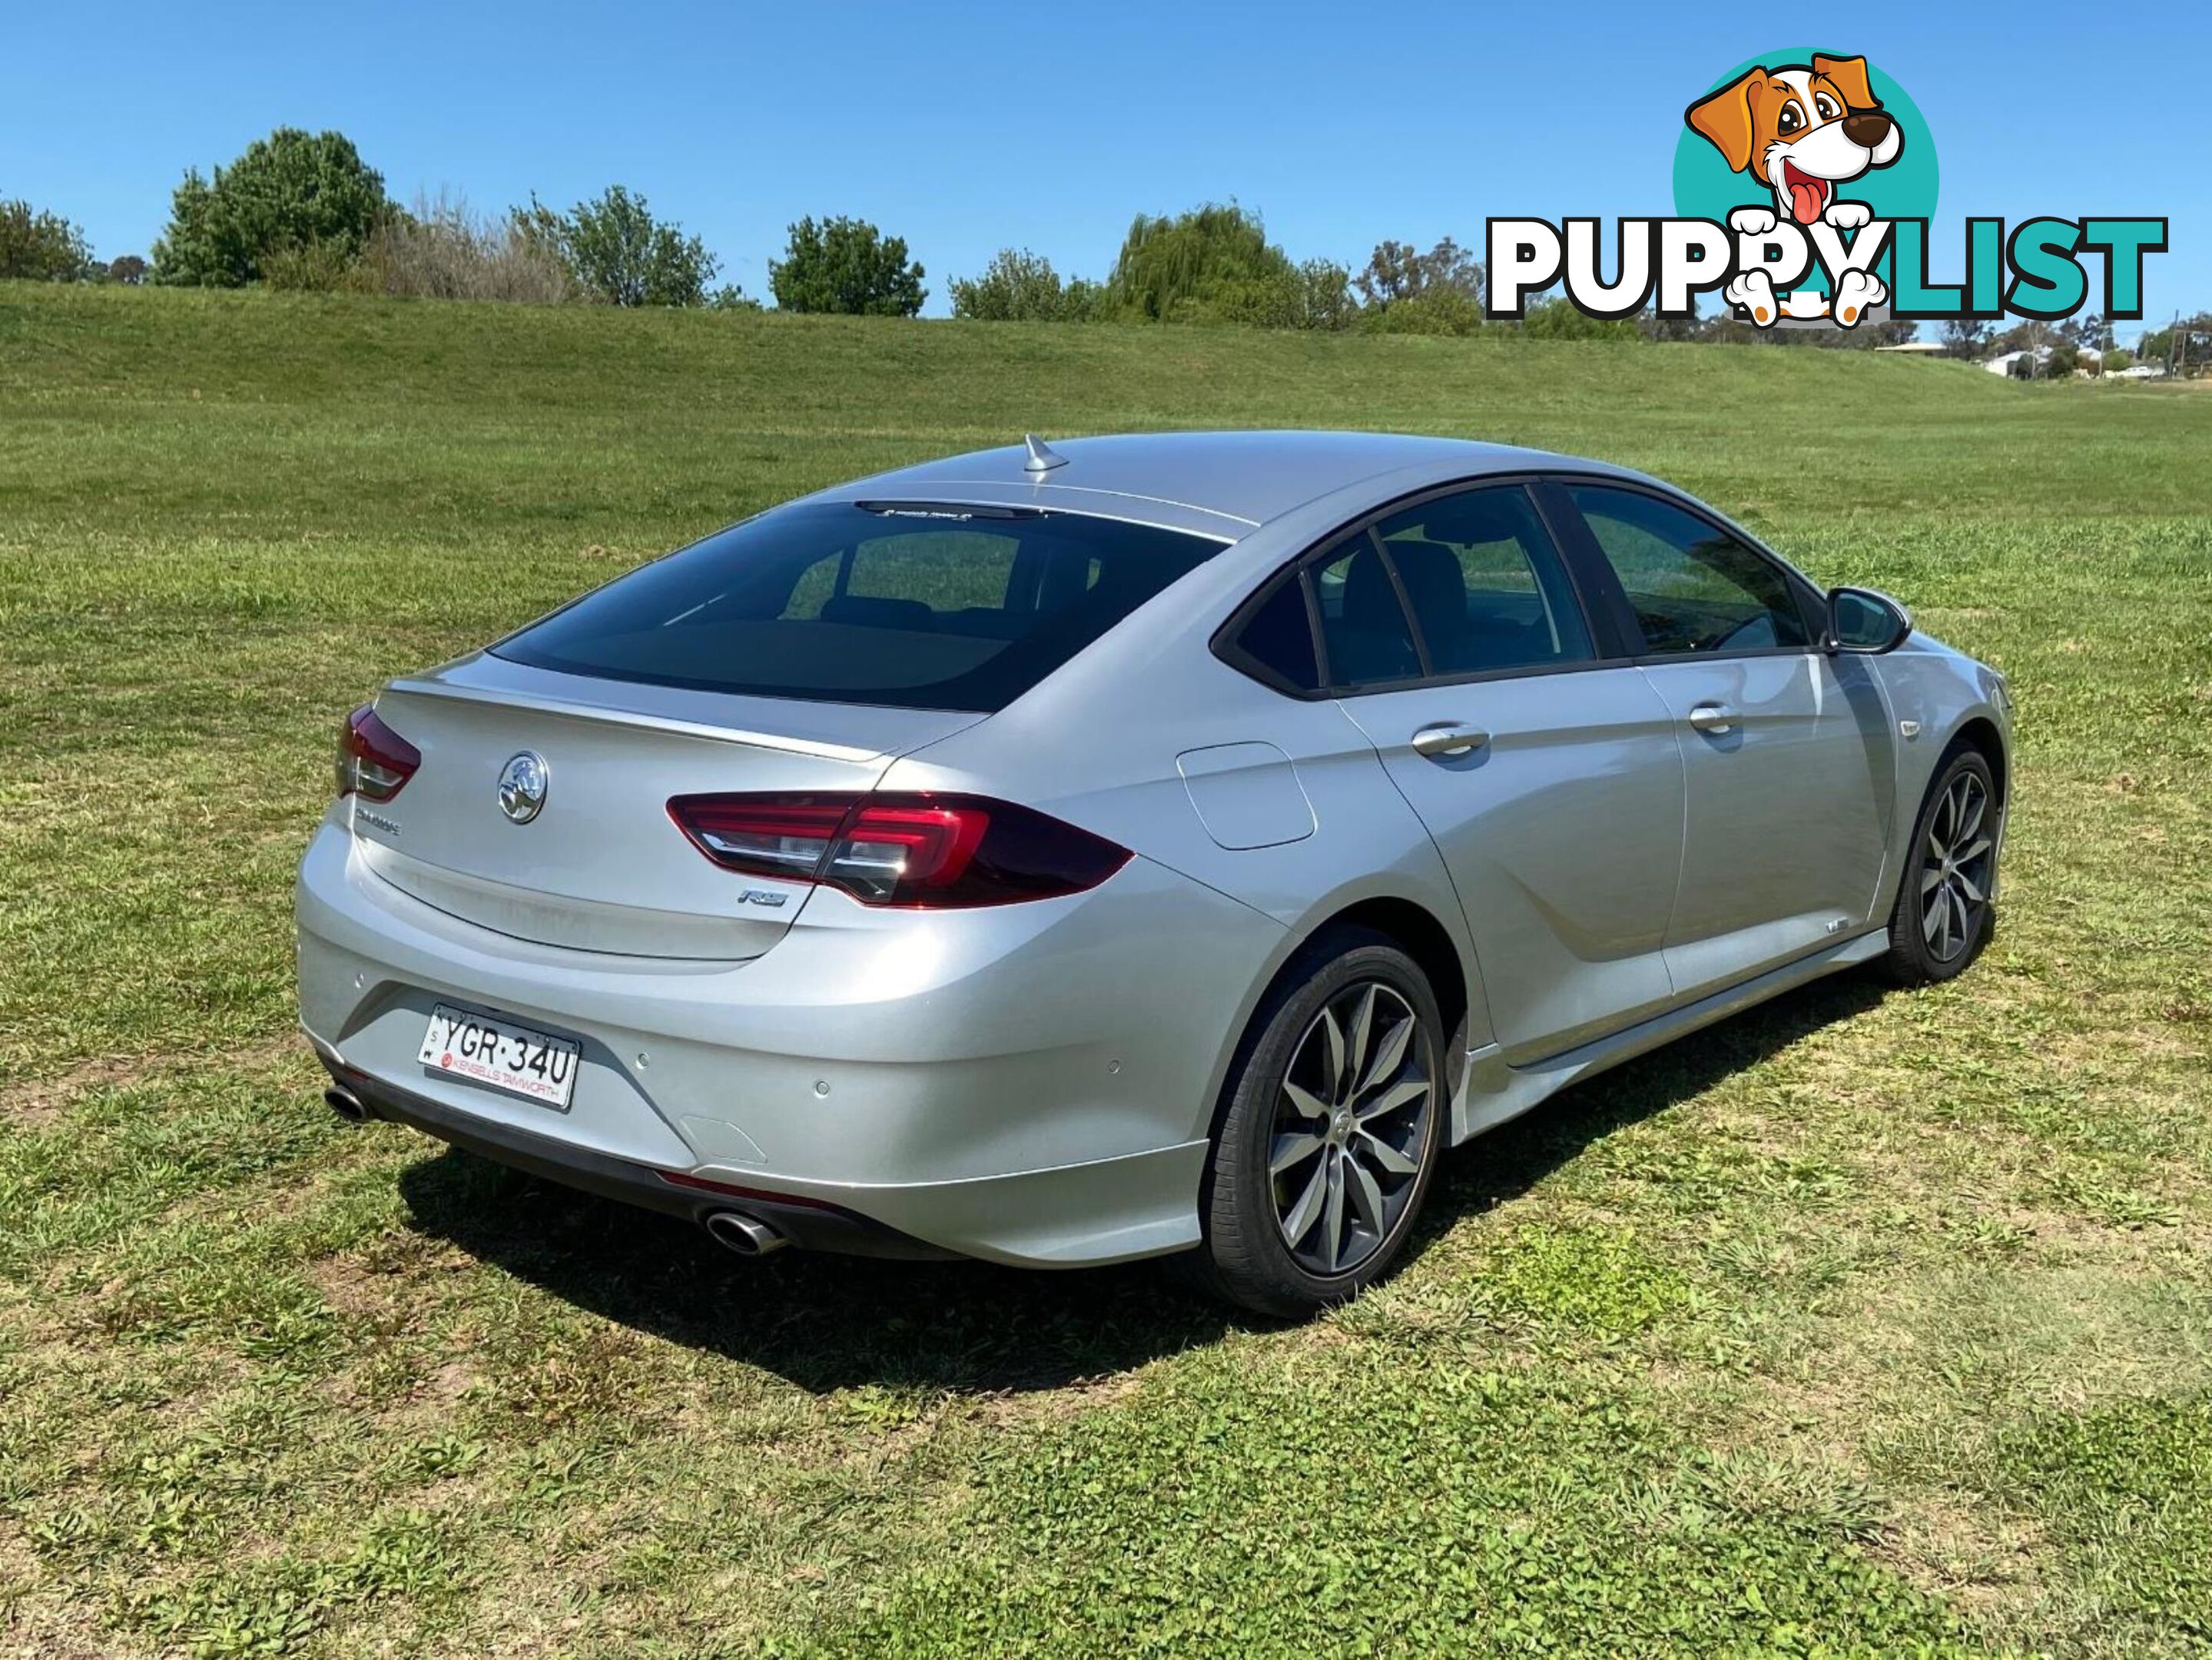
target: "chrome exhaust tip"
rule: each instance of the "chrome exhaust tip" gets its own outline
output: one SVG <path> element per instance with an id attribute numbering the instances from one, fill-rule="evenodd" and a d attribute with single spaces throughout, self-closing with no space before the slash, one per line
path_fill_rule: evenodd
<path id="1" fill-rule="evenodd" d="M 354 1091 L 342 1085 L 334 1085 L 324 1091 L 323 1099 L 337 1116 L 349 1123 L 359 1125 L 370 1120 L 374 1115 Z"/>
<path id="2" fill-rule="evenodd" d="M 711 1237 L 733 1253 L 753 1259 L 770 1254 L 790 1244 L 787 1237 L 765 1221 L 737 1211 L 717 1211 L 704 1218 L 702 1225 Z"/>

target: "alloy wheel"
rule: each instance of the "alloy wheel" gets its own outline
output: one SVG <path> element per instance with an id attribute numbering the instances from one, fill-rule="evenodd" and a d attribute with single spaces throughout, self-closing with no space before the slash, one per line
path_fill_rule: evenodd
<path id="1" fill-rule="evenodd" d="M 1990 898 L 1994 843 L 1986 826 L 1990 794 L 1981 777 L 1964 770 L 1948 787 L 1930 818 L 1921 876 L 1922 933 L 1929 952 L 1939 964 L 1953 962 L 1969 947 Z"/>
<path id="2" fill-rule="evenodd" d="M 1269 1169 L 1280 1233 L 1300 1268 L 1330 1278 L 1353 1271 L 1390 1238 L 1414 1193 L 1436 1105 L 1437 1069 L 1427 1035 L 1408 1000 L 1387 983 L 1372 980 L 1358 982 L 1333 995 L 1299 1039 L 1279 1089 L 1269 1151 Z"/>

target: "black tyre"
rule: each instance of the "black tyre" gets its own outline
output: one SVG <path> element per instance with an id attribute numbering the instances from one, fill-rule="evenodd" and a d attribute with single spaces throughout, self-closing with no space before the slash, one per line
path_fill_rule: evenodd
<path id="1" fill-rule="evenodd" d="M 1262 1005 L 1229 1085 L 1200 1202 L 1205 1243 L 1177 1265 L 1204 1288 L 1244 1308 L 1271 1316 L 1295 1318 L 1349 1298 L 1384 1274 L 1402 1252 L 1437 1164 L 1448 1108 L 1443 1024 L 1429 981 L 1412 958 L 1383 935 L 1347 927 L 1316 940 Z"/>
<path id="2" fill-rule="evenodd" d="M 1984 950 L 1994 929 L 1998 802 L 1992 771 L 1982 752 L 1966 746 L 1953 753 L 1937 772 L 1915 824 L 1889 927 L 1889 952 L 1880 965 L 1887 978 L 1901 986 L 1948 981 L 1965 970 Z"/>

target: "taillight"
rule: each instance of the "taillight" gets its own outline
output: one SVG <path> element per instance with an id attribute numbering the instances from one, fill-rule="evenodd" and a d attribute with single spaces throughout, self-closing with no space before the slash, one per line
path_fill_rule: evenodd
<path id="1" fill-rule="evenodd" d="M 1055 897 L 1088 890 L 1108 879 L 1132 857 L 1128 850 L 1090 832 L 1015 804 L 971 796 L 838 793 L 797 795 L 733 794 L 677 797 L 667 803 L 672 819 L 708 858 L 730 870 L 833 885 L 870 906 L 963 909 Z"/>
<path id="2" fill-rule="evenodd" d="M 340 797 L 355 793 L 372 800 L 385 801 L 397 794 L 421 764 L 421 752 L 380 720 L 371 705 L 365 704 L 351 711 L 339 735 L 336 757 L 336 784 Z"/>

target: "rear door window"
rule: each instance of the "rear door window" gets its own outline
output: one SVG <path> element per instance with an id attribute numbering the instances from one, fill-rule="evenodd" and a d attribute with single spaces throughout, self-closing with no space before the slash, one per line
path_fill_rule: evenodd
<path id="1" fill-rule="evenodd" d="M 1582 663 L 1594 658 L 1589 633 L 1564 566 L 1527 491 L 1516 485 L 1489 487 L 1431 499 L 1383 519 L 1375 527 L 1407 591 L 1427 651 L 1431 675 L 1443 678 Z"/>
<path id="2" fill-rule="evenodd" d="M 1163 589 L 1225 545 L 1211 538 L 1077 514 L 946 504 L 801 504 L 770 512 L 628 575 L 493 647 L 495 655 L 556 671 L 721 692 L 993 712 L 1021 695 Z"/>

